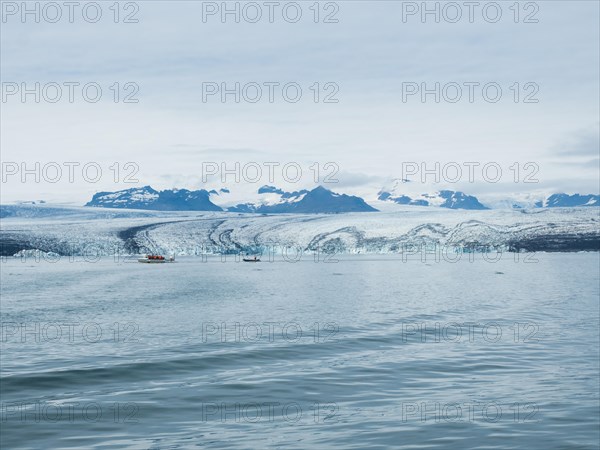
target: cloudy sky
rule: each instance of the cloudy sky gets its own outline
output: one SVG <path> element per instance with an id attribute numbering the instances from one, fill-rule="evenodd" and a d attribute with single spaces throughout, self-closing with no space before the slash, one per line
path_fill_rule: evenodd
<path id="1" fill-rule="evenodd" d="M 455 184 L 455 171 L 437 182 L 429 175 L 422 190 L 454 187 L 479 196 L 550 192 L 598 193 L 599 185 L 599 3 L 595 1 L 563 1 L 513 2 L 482 2 L 472 11 L 463 3 L 427 3 L 433 12 L 422 17 L 421 2 L 357 1 L 279 3 L 271 11 L 266 3 L 230 2 L 227 8 L 240 11 L 222 16 L 221 2 L 171 1 L 122 2 L 116 11 L 109 2 L 83 9 L 84 1 L 71 14 L 66 6 L 28 3 L 33 12 L 23 16 L 21 2 L 2 2 L 1 45 L 2 102 L 1 106 L 2 202 L 41 199 L 82 204 L 95 192 L 132 187 L 125 176 L 160 189 L 226 186 L 241 191 L 269 183 L 267 165 L 256 183 L 237 183 L 230 174 L 224 184 L 217 176 L 201 177 L 214 162 L 220 168 L 277 162 L 272 183 L 289 189 L 314 185 L 314 162 L 320 167 L 319 180 L 336 171 L 331 189 L 371 197 L 413 163 L 431 168 L 476 163 L 474 184 L 469 182 L 467 167 Z M 289 162 L 302 169 L 302 180 L 291 184 L 280 168 Z M 480 168 L 489 163 L 503 171 L 499 182 L 492 183 L 492 170 L 485 177 Z M 31 173 L 22 180 L 23 167 L 34 171 L 40 162 L 39 183 Z M 93 102 L 98 85 L 102 90 L 98 101 Z M 422 172 L 410 177 L 420 184 Z M 222 99 L 222 87 L 232 91 Z M 67 83 L 73 83 L 72 101 Z M 246 178 L 256 178 L 250 169 Z M 59 177 L 56 166 L 64 167 Z"/>

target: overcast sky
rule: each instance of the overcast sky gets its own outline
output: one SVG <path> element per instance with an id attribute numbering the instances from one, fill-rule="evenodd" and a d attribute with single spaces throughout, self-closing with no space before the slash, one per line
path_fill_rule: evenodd
<path id="1" fill-rule="evenodd" d="M 121 5 L 117 24 L 110 2 L 102 3 L 102 17 L 94 24 L 83 19 L 81 8 L 75 10 L 70 24 L 68 7 L 62 6 L 62 19 L 50 24 L 57 12 L 47 6 L 36 23 L 34 14 L 21 17 L 21 2 L 3 2 L 1 33 L 1 148 L 3 165 L 2 202 L 38 199 L 82 203 L 98 191 L 132 187 L 122 180 L 134 162 L 140 170 L 133 177 L 158 189 L 215 187 L 223 183 L 213 177 L 202 183 L 203 163 L 299 163 L 305 176 L 296 185 L 287 183 L 276 168 L 274 184 L 290 189 L 314 185 L 311 164 L 320 163 L 322 181 L 326 162 L 336 163 L 338 183 L 327 187 L 343 192 L 372 196 L 391 179 L 402 176 L 402 163 L 496 163 L 504 170 L 500 182 L 488 183 L 476 169 L 476 183 L 468 183 L 466 170 L 456 187 L 475 195 L 504 195 L 527 192 L 562 192 L 599 193 L 599 3 L 595 1 L 557 1 L 521 2 L 517 16 L 512 2 L 498 2 L 502 16 L 494 24 L 496 9 L 481 1 L 470 19 L 468 7 L 458 1 L 463 16 L 452 24 L 457 11 L 440 3 L 440 22 L 432 14 L 420 17 L 420 2 L 348 1 L 320 4 L 317 24 L 313 2 L 299 2 L 302 17 L 293 24 L 296 7 L 275 6 L 271 24 L 268 5 L 258 1 L 263 17 L 251 24 L 258 10 L 241 2 L 239 24 L 233 16 L 207 15 L 222 3 L 145 1 Z M 10 175 L 23 161 L 32 169 L 35 163 L 97 163 L 104 171 L 98 182 L 85 181 L 79 165 L 74 172 L 74 182 L 69 184 L 67 167 L 57 183 L 48 182 L 56 174 L 49 168 L 38 184 L 30 174 L 24 184 L 18 174 Z M 202 96 L 223 82 L 233 89 L 237 81 L 246 88 L 238 104 L 231 93 L 223 104 L 220 94 Z M 96 82 L 103 90 L 97 103 L 84 100 L 80 86 Z M 303 92 L 296 104 L 285 99 L 280 89 L 285 83 L 297 83 Z M 236 184 L 231 175 L 225 184 L 232 190 L 254 189 L 268 182 L 267 169 L 257 184 Z M 424 102 L 414 86 L 432 89 L 440 82 L 440 103 L 429 93 Z M 21 98 L 22 86 L 32 89 L 37 81 L 44 91 L 38 104 L 33 93 Z M 513 183 L 515 161 L 520 165 L 519 179 L 534 172 L 535 183 Z M 494 91 L 481 92 L 486 82 L 502 88 L 500 99 L 493 104 Z M 255 98 L 254 83 L 263 87 L 263 97 L 254 104 L 243 98 Z M 449 187 L 443 179 L 436 185 L 430 176 L 424 189 Z M 52 82 L 63 86 L 61 99 L 51 104 L 55 91 Z M 69 102 L 66 82 L 75 82 L 73 103 Z M 121 168 L 116 184 L 110 167 L 115 161 Z M 452 104 L 457 85 L 462 88 L 462 98 Z M 273 103 L 265 83 L 275 83 Z M 473 103 L 465 83 L 480 83 L 473 88 Z M 119 83 L 119 102 L 114 102 L 115 83 Z M 319 83 L 319 102 L 314 102 L 315 83 Z M 95 11 L 89 7 L 86 18 L 93 20 Z M 138 103 L 123 102 L 128 93 Z M 138 23 L 123 23 L 128 14 Z"/>

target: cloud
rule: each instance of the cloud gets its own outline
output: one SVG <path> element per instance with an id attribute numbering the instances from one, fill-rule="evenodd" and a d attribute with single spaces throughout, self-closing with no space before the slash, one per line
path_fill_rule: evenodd
<path id="1" fill-rule="evenodd" d="M 551 150 L 552 153 L 561 157 L 588 157 L 598 156 L 600 153 L 600 123 L 595 124 L 597 125 L 576 131 L 567 136 L 554 146 Z"/>
<path id="2" fill-rule="evenodd" d="M 339 181 L 334 186 L 341 187 L 362 187 L 366 185 L 379 185 L 385 181 L 385 177 L 377 175 L 371 175 L 363 173 L 343 171 L 341 171 L 334 176 Z"/>
<path id="3" fill-rule="evenodd" d="M 467 13 L 459 23 L 422 23 L 418 15 L 403 23 L 401 2 L 340 2 L 339 24 L 314 23 L 307 2 L 301 23 L 289 23 L 278 18 L 275 23 L 222 23 L 218 15 L 203 23 L 201 2 L 141 2 L 138 24 L 113 23 L 108 9 L 102 23 L 21 23 L 18 18 L 2 25 L 2 80 L 18 82 L 98 82 L 105 92 L 100 103 L 64 102 L 55 104 L 13 101 L 3 103 L 0 135 L 3 158 L 16 161 L 76 161 L 138 162 L 142 182 L 194 187 L 204 162 L 297 161 L 306 169 L 316 162 L 335 161 L 340 167 L 338 188 L 372 187 L 376 193 L 388 176 L 399 177 L 402 161 L 499 161 L 503 167 L 535 160 L 544 170 L 545 182 L 580 183 L 584 169 L 586 183 L 597 182 L 598 131 L 597 116 L 599 50 L 597 2 L 544 2 L 539 24 L 515 23 L 507 5 L 500 23 L 487 23 L 480 14 L 470 24 Z M 499 82 L 505 93 L 498 103 L 484 102 L 478 89 L 474 103 L 465 100 L 455 104 L 430 100 L 423 104 L 417 94 L 407 102 L 402 102 L 402 82 L 463 83 Z M 304 95 L 298 103 L 285 102 L 279 92 L 274 102 L 222 102 L 218 95 L 203 103 L 202 83 L 291 82 L 300 83 Z M 138 104 L 114 103 L 112 85 L 131 81 L 139 84 Z M 3 198 L 38 198 L 39 185 L 14 184 L 3 189 Z M 530 92 L 523 85 L 530 80 L 539 84 L 539 105 L 513 101 L 515 83 L 519 82 L 521 99 Z M 111 186 L 73 184 L 65 195 L 87 200 L 87 191 Z M 323 103 L 326 82 L 337 83 L 339 103 Z M 59 185 L 44 188 L 60 198 Z M 572 132 L 577 124 L 597 124 Z M 314 99 L 316 81 L 320 100 Z"/>
<path id="4" fill-rule="evenodd" d="M 219 163 L 226 160 L 228 161 L 233 159 L 233 157 L 238 157 L 242 156 L 246 160 L 250 161 L 253 157 L 268 154 L 265 151 L 252 148 L 232 148 L 204 147 L 192 144 L 179 143 L 171 145 L 174 150 L 169 150 L 169 155 L 192 156 L 200 154 L 212 156 L 214 161 Z M 221 157 L 217 161 L 215 157 Z"/>

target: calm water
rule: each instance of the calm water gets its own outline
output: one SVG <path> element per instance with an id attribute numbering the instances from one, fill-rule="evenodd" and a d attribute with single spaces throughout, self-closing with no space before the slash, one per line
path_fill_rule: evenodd
<path id="1" fill-rule="evenodd" d="M 187 448 L 485 448 L 570 449 L 599 447 L 599 254 L 536 254 L 537 262 L 516 261 L 510 255 L 495 263 L 463 258 L 458 263 L 409 261 L 394 257 L 349 256 L 336 263 L 315 263 L 308 259 L 294 264 L 279 260 L 254 264 L 187 258 L 170 265 L 145 265 L 108 259 L 95 263 L 63 260 L 55 263 L 11 260 L 2 263 L 2 448 L 98 448 L 166 449 Z"/>

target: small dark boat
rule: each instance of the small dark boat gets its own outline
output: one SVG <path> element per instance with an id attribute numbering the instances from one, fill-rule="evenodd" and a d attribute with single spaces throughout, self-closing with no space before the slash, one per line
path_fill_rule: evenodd
<path id="1" fill-rule="evenodd" d="M 245 256 L 244 258 L 243 256 L 243 261 L 246 262 L 260 262 L 260 258 L 259 258 L 256 256 L 251 257 L 249 256 Z"/>
<path id="2" fill-rule="evenodd" d="M 170 256 L 168 259 L 161 255 L 142 255 L 139 259 L 138 257 L 138 262 L 143 263 L 167 263 L 174 262 L 175 260 L 174 256 Z"/>

